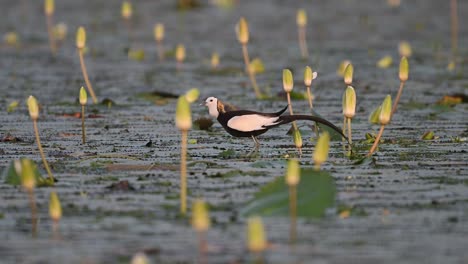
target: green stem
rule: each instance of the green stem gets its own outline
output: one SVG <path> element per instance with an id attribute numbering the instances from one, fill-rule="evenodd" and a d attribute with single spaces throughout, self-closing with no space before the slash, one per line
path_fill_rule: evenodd
<path id="1" fill-rule="evenodd" d="M 297 220 L 296 222 L 297 216 L 297 189 L 295 185 L 289 187 L 289 202 L 290 222 L 290 244 L 294 244 L 295 241 L 297 236 Z"/>
<path id="2" fill-rule="evenodd" d="M 385 126 L 386 125 L 381 125 L 379 132 L 372 147 L 369 152 L 368 151 L 367 157 L 370 157 L 375 151 L 379 143 L 381 137 L 383 133 Z"/>
<path id="3" fill-rule="evenodd" d="M 85 144 L 86 143 L 86 139 L 85 122 L 85 107 L 86 106 L 82 105 L 81 112 L 81 118 L 82 124 L 81 122 L 82 130 L 82 144 Z"/>
<path id="4" fill-rule="evenodd" d="M 52 185 L 54 182 L 54 178 L 52 174 L 44 153 L 39 136 L 38 128 L 37 124 L 37 120 L 33 120 L 33 124 L 35 133 L 36 140 L 41 157 L 42 160 L 45 168 L 48 174 L 50 180 Z"/>
<path id="5" fill-rule="evenodd" d="M 242 51 L 245 65 L 246 71 L 248 74 L 253 88 L 257 98 L 261 98 L 263 96 L 262 95 L 258 86 L 256 80 L 254 72 L 250 69 L 250 59 L 248 53 L 247 46 L 246 44 L 242 44 Z"/>
<path id="6" fill-rule="evenodd" d="M 34 195 L 34 191 L 33 189 L 29 189 L 28 191 L 27 189 L 29 201 L 31 209 L 31 213 L 32 229 L 32 235 L 34 238 L 37 234 L 37 209 Z"/>
<path id="7" fill-rule="evenodd" d="M 187 170 L 186 163 L 187 145 L 188 131 L 186 130 L 182 130 L 181 133 L 181 153 L 180 174 L 180 211 L 182 215 L 186 215 L 187 201 Z"/>
<path id="8" fill-rule="evenodd" d="M 392 109 L 391 115 L 393 118 L 393 114 L 396 112 L 397 108 L 400 98 L 401 97 L 405 82 L 401 80 L 400 85 L 397 95 L 393 104 Z"/>
<path id="9" fill-rule="evenodd" d="M 92 98 L 94 104 L 97 104 L 98 102 L 92 86 L 89 80 L 87 71 L 86 66 L 84 62 L 83 54 L 83 50 L 82 49 L 78 49 L 80 64 L 83 76 L 89 92 Z"/>
<path id="10" fill-rule="evenodd" d="M 53 15 L 46 15 L 47 30 L 48 32 L 49 44 L 52 55 L 55 57 L 57 52 L 57 47 L 54 35 L 53 34 Z"/>

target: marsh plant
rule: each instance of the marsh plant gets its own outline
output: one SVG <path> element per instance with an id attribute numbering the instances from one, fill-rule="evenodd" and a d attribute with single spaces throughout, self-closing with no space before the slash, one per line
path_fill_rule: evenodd
<path id="1" fill-rule="evenodd" d="M 298 37 L 301 54 L 302 58 L 304 59 L 308 58 L 309 54 L 308 53 L 308 49 L 306 39 L 306 34 L 307 16 L 306 11 L 303 9 L 299 9 L 297 12 L 296 18 L 296 22 L 298 27 Z"/>
<path id="2" fill-rule="evenodd" d="M 62 45 L 65 40 L 67 35 L 68 29 L 67 25 L 64 23 L 57 23 L 53 28 L 53 32 L 54 38 L 56 41 L 57 48 L 58 48 Z"/>
<path id="3" fill-rule="evenodd" d="M 5 45 L 9 47 L 11 47 L 18 48 L 20 45 L 19 37 L 17 33 L 12 31 L 13 32 L 8 32 L 4 35 L 3 40 Z"/>
<path id="4" fill-rule="evenodd" d="M 409 77 L 409 65 L 408 60 L 406 57 L 402 57 L 400 61 L 399 72 L 400 85 L 393 105 L 391 114 L 393 115 L 395 112 L 397 108 L 399 101 L 401 97 L 404 86 Z"/>
<path id="5" fill-rule="evenodd" d="M 236 27 L 237 38 L 242 47 L 242 51 L 245 67 L 245 69 L 248 75 L 257 98 L 262 98 L 262 94 L 257 84 L 254 70 L 252 69 L 250 61 L 250 57 L 249 57 L 247 45 L 249 41 L 249 30 L 247 20 L 243 17 L 241 17 Z"/>
<path id="6" fill-rule="evenodd" d="M 354 68 L 352 64 L 350 62 L 345 68 L 343 78 L 343 80 L 346 86 L 352 85 L 354 72 Z"/>
<path id="7" fill-rule="evenodd" d="M 320 170 L 322 164 L 327 160 L 329 151 L 330 137 L 329 133 L 325 131 L 325 132 L 321 133 L 321 134 L 317 141 L 313 155 L 314 167 L 316 171 Z"/>
<path id="8" fill-rule="evenodd" d="M 34 192 L 37 183 L 36 178 L 34 174 L 34 165 L 32 161 L 28 159 L 21 159 L 21 184 L 24 190 L 28 193 L 28 197 L 30 205 L 31 212 L 32 234 L 34 237 L 37 233 L 37 209 Z"/>
<path id="9" fill-rule="evenodd" d="M 27 102 L 29 113 L 30 116 L 33 122 L 33 126 L 35 134 L 36 140 L 41 157 L 42 161 L 47 172 L 51 184 L 53 185 L 54 181 L 54 177 L 53 176 L 50 168 L 45 156 L 41 143 L 39 135 L 38 127 L 37 123 L 39 116 L 39 106 L 37 101 L 35 97 L 30 95 L 27 101 Z"/>
<path id="10" fill-rule="evenodd" d="M 387 95 L 382 104 L 380 108 L 380 113 L 378 114 L 379 118 L 380 128 L 378 135 L 377 135 L 373 145 L 369 151 L 366 157 L 370 157 L 375 151 L 379 143 L 381 137 L 385 128 L 385 126 L 389 124 L 392 116 L 392 100 L 390 95 Z"/>
<path id="11" fill-rule="evenodd" d="M 356 96 L 354 88 L 352 86 L 348 85 L 343 95 L 342 102 L 344 120 L 343 127 L 343 133 L 344 135 L 346 129 L 348 133 L 348 139 L 351 146 L 352 143 L 352 138 L 351 121 L 354 116 L 355 116 L 356 104 Z"/>
<path id="12" fill-rule="evenodd" d="M 452 52 L 453 60 L 454 61 L 458 51 L 458 1 L 456 0 L 451 0 L 450 2 L 451 22 L 451 48 Z"/>
<path id="13" fill-rule="evenodd" d="M 85 89 L 83 88 L 85 87 L 81 87 L 79 94 L 79 102 L 81 106 L 81 115 L 82 139 L 82 144 L 84 144 L 86 143 L 86 139 L 85 120 L 85 107 L 87 103 L 87 94 Z"/>
<path id="14" fill-rule="evenodd" d="M 291 97 L 290 93 L 292 92 L 294 84 L 292 72 L 288 69 L 284 69 L 283 72 L 283 88 L 286 93 L 287 97 L 288 107 L 290 115 L 293 115 L 293 110 L 291 102 Z M 293 139 L 296 147 L 301 155 L 302 155 L 302 139 L 301 134 L 297 126 L 297 125 L 296 121 L 292 122 L 293 130 Z"/>
<path id="15" fill-rule="evenodd" d="M 267 248 L 267 241 L 266 234 L 262 219 L 257 216 L 253 216 L 255 217 L 250 217 L 247 221 L 247 247 L 257 261 L 261 263 L 263 258 L 262 259 L 262 254 Z"/>
<path id="16" fill-rule="evenodd" d="M 150 262 L 146 254 L 142 252 L 138 252 L 140 253 L 136 253 L 132 258 L 130 263 L 133 264 L 150 264 Z"/>
<path id="17" fill-rule="evenodd" d="M 206 234 L 210 226 L 210 219 L 206 203 L 201 199 L 195 199 L 192 205 L 192 215 L 191 222 L 193 229 L 197 232 L 198 236 L 199 248 L 199 263 L 206 263 L 206 253 L 207 249 Z"/>
<path id="18" fill-rule="evenodd" d="M 399 43 L 398 50 L 401 57 L 405 57 L 407 58 L 411 57 L 412 53 L 412 48 L 409 42 L 406 41 L 402 41 Z"/>
<path id="19" fill-rule="evenodd" d="M 309 104 L 310 109 L 313 109 L 313 103 L 314 97 L 311 91 L 312 81 L 316 79 L 317 77 L 317 72 L 313 72 L 312 68 L 310 66 L 306 66 L 304 70 L 304 84 L 306 87 L 307 92 L 307 96 Z"/>
<path id="20" fill-rule="evenodd" d="M 127 28 L 129 44 L 130 44 L 131 47 L 132 37 L 132 29 L 131 20 L 133 13 L 133 9 L 132 5 L 130 1 L 123 1 L 121 7 L 121 15 Z"/>
<path id="21" fill-rule="evenodd" d="M 352 61 L 346 60 L 345 60 L 341 62 L 340 63 L 337 69 L 337 75 L 342 76 L 344 76 L 345 71 L 347 66 L 352 63 L 350 62 Z"/>
<path id="22" fill-rule="evenodd" d="M 59 221 L 61 220 L 62 216 L 62 209 L 60 201 L 58 196 L 56 192 L 54 191 L 50 193 L 49 202 L 49 215 L 53 223 L 53 231 L 54 237 L 58 238 L 59 230 Z"/>
<path id="23" fill-rule="evenodd" d="M 211 69 L 214 71 L 218 69 L 220 62 L 220 58 L 218 53 L 217 52 L 213 52 L 212 56 L 211 57 L 210 63 L 211 65 Z"/>
<path id="24" fill-rule="evenodd" d="M 98 102 L 97 98 L 94 92 L 93 88 L 89 79 L 86 67 L 84 60 L 84 50 L 86 46 L 86 32 L 84 27 L 79 27 L 76 34 L 76 45 L 78 52 L 80 63 L 81 68 L 84 79 L 89 92 L 92 98 L 94 104 L 97 104 Z"/>
<path id="25" fill-rule="evenodd" d="M 163 24 L 161 23 L 156 23 L 153 30 L 154 37 L 156 42 L 158 57 L 160 62 L 164 61 L 164 47 L 163 40 L 164 42 L 165 29 Z"/>
<path id="26" fill-rule="evenodd" d="M 285 177 L 286 184 L 288 185 L 289 191 L 289 204 L 290 226 L 290 242 L 293 243 L 295 242 L 297 235 L 297 186 L 300 180 L 300 168 L 299 163 L 296 159 L 292 159 L 288 161 L 287 167 L 287 171 Z"/>
<path id="27" fill-rule="evenodd" d="M 53 17 L 55 10 L 55 5 L 54 0 L 45 0 L 44 3 L 44 12 L 46 16 L 47 30 L 48 32 L 49 44 L 52 55 L 55 56 L 57 52 L 57 46 L 55 38 L 53 32 L 53 27 L 54 23 L 53 21 Z"/>
<path id="28" fill-rule="evenodd" d="M 177 63 L 176 67 L 177 71 L 180 71 L 182 69 L 184 60 L 185 60 L 186 56 L 186 52 L 185 47 L 183 44 L 176 45 L 175 56 Z"/>

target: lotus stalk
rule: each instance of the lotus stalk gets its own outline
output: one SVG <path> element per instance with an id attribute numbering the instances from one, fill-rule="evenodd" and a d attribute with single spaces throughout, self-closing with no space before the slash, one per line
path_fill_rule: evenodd
<path id="1" fill-rule="evenodd" d="M 286 176 L 286 183 L 289 187 L 289 202 L 290 224 L 290 243 L 294 243 L 296 239 L 297 235 L 297 186 L 300 180 L 300 169 L 299 162 L 293 159 L 288 161 Z"/>
<path id="2" fill-rule="evenodd" d="M 392 116 L 392 100 L 390 95 L 387 95 L 382 104 L 381 107 L 379 118 L 380 128 L 379 132 L 375 140 L 373 145 L 369 151 L 366 157 L 370 157 L 375 151 L 378 145 L 386 125 L 390 123 Z"/>
<path id="3" fill-rule="evenodd" d="M 85 107 L 87 103 L 87 94 L 85 89 L 83 88 L 85 87 L 81 87 L 79 94 L 79 100 L 81 107 L 81 118 L 82 124 L 81 122 L 82 130 L 82 144 L 84 145 L 86 142 L 85 120 Z"/>
<path id="4" fill-rule="evenodd" d="M 53 17 L 55 9 L 55 5 L 54 0 L 45 0 L 44 5 L 44 11 L 46 16 L 47 30 L 48 32 L 49 44 L 52 55 L 55 57 L 57 52 L 57 46 L 55 38 L 53 32 L 53 24 L 54 26 Z"/>
<path id="5" fill-rule="evenodd" d="M 49 202 L 49 215 L 53 222 L 53 231 L 54 237 L 58 238 L 59 230 L 59 222 L 62 216 L 62 209 L 59 198 L 56 192 L 52 192 L 50 193 Z"/>
<path id="6" fill-rule="evenodd" d="M 347 86 L 347 87 L 343 95 L 342 103 L 343 107 L 343 114 L 345 122 L 343 123 L 347 124 L 348 137 L 350 145 L 352 144 L 352 138 L 351 121 L 354 116 L 355 116 L 356 102 L 356 96 L 354 88 L 351 86 Z M 343 127 L 343 132 L 345 129 L 345 127 Z"/>
<path id="7" fill-rule="evenodd" d="M 86 32 L 84 28 L 85 27 L 79 27 L 76 34 L 76 45 L 78 52 L 80 63 L 81 68 L 84 79 L 88 90 L 92 98 L 94 104 L 97 104 L 98 102 L 97 98 L 94 92 L 93 88 L 89 79 L 86 67 L 84 60 L 84 50 L 86 46 Z"/>
<path id="8" fill-rule="evenodd" d="M 298 36 L 301 53 L 302 58 L 305 59 L 309 57 L 306 39 L 306 34 L 307 16 L 306 11 L 303 9 L 299 9 L 297 12 L 296 18 L 296 22 L 298 27 Z"/>
<path id="9" fill-rule="evenodd" d="M 154 27 L 154 37 L 156 41 L 157 47 L 157 51 L 159 59 L 160 62 L 164 61 L 164 46 L 163 42 L 165 33 L 165 29 L 163 24 L 161 23 L 157 23 Z"/>
<path id="10" fill-rule="evenodd" d="M 456 0 L 451 0 L 450 4 L 451 20 L 451 40 L 452 56 L 455 57 L 458 51 L 458 1 Z"/>
<path id="11" fill-rule="evenodd" d="M 402 57 L 400 62 L 399 73 L 400 84 L 398 92 L 393 105 L 392 108 L 391 114 L 393 117 L 393 115 L 397 109 L 398 104 L 405 84 L 409 77 L 409 65 L 408 61 L 406 57 Z"/>
<path id="12" fill-rule="evenodd" d="M 127 1 L 123 1 L 122 3 L 121 10 L 121 15 L 127 28 L 128 34 L 129 45 L 131 48 L 132 38 L 132 31 L 131 18 L 133 14 L 133 8 L 131 2 Z"/>
<path id="13" fill-rule="evenodd" d="M 250 217 L 247 222 L 247 246 L 250 252 L 254 254 L 259 262 L 261 263 L 262 257 L 261 253 L 267 249 L 267 242 L 266 235 L 262 219 L 259 217 Z"/>
<path id="14" fill-rule="evenodd" d="M 34 166 L 31 160 L 27 159 L 23 159 L 19 162 L 21 162 L 21 182 L 23 189 L 27 192 L 31 210 L 32 235 L 36 237 L 37 231 L 37 208 L 35 200 L 34 190 L 37 184 L 35 175 L 34 174 Z"/>
<path id="15" fill-rule="evenodd" d="M 210 226 L 210 220 L 208 210 L 205 202 L 201 199 L 197 199 L 193 202 L 192 209 L 192 226 L 194 230 L 198 233 L 199 245 L 199 263 L 206 263 L 206 256 L 207 246 L 206 237 L 206 233 Z"/>
<path id="16" fill-rule="evenodd" d="M 177 71 L 180 71 L 182 69 L 184 60 L 185 60 L 186 54 L 185 48 L 184 45 L 180 44 L 176 47 L 175 55 L 177 63 L 176 67 Z"/>

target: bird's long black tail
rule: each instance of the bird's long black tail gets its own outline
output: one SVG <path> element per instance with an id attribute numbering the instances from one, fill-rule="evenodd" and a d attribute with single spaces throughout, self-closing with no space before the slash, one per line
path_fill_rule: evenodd
<path id="1" fill-rule="evenodd" d="M 344 135 L 341 129 L 337 127 L 332 123 L 328 121 L 327 120 L 316 116 L 306 115 L 284 115 L 279 117 L 279 122 L 274 126 L 276 126 L 289 123 L 298 120 L 308 120 L 317 122 L 325 125 L 333 129 L 349 142 L 348 138 Z"/>

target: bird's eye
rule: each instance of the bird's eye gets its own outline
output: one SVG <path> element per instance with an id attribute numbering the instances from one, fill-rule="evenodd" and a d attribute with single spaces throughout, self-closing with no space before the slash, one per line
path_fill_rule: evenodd
<path id="1" fill-rule="evenodd" d="M 213 99 L 210 99 L 210 102 L 213 102 Z"/>

